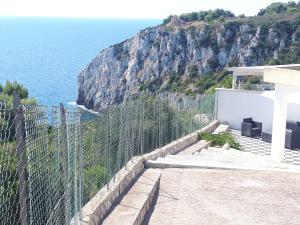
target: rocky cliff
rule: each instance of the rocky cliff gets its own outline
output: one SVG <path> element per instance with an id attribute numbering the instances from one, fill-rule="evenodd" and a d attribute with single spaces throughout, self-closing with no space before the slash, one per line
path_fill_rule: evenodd
<path id="1" fill-rule="evenodd" d="M 77 103 L 91 109 L 98 110 L 105 107 L 109 104 L 118 104 L 130 96 L 138 95 L 142 92 L 153 93 L 169 91 L 168 84 L 176 77 L 186 81 L 191 77 L 195 79 L 215 71 L 220 71 L 226 66 L 244 66 L 285 63 L 294 63 L 300 61 L 300 14 L 286 16 L 238 18 L 210 23 L 196 21 L 186 22 L 174 16 L 169 23 L 155 27 L 145 29 L 132 38 L 103 50 L 79 75 L 79 86 Z M 188 86 L 193 89 L 192 85 Z"/>

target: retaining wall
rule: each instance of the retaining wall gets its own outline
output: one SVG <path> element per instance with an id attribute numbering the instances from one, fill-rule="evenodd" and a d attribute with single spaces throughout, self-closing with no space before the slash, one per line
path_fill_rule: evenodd
<path id="1" fill-rule="evenodd" d="M 123 169 L 122 169 L 116 174 L 115 179 L 113 179 L 109 182 L 108 186 L 103 187 L 82 209 L 82 217 L 81 224 L 92 225 L 97 225 L 106 217 L 114 203 L 124 194 L 141 173 L 143 173 L 145 169 L 144 166 L 144 162 L 148 160 L 154 160 L 159 157 L 163 157 L 169 154 L 176 154 L 191 145 L 198 141 L 198 132 L 212 132 L 220 123 L 216 120 L 205 127 L 197 131 L 183 137 L 151 152 L 147 154 L 140 156 L 132 158 Z"/>

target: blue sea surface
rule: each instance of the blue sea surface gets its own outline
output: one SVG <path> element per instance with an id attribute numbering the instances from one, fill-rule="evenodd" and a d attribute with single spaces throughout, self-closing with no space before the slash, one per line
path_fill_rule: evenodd
<path id="1" fill-rule="evenodd" d="M 35 97 L 40 104 L 49 105 L 56 105 L 61 102 L 67 104 L 76 100 L 77 94 L 77 79 L 80 72 L 101 50 L 131 37 L 141 30 L 151 26 L 157 25 L 162 22 L 159 20 L 132 20 L 110 19 L 91 19 L 51 18 L 7 17 L 0 17 L 0 83 L 4 84 L 8 80 L 12 81 L 16 80 L 28 88 L 31 97 Z"/>

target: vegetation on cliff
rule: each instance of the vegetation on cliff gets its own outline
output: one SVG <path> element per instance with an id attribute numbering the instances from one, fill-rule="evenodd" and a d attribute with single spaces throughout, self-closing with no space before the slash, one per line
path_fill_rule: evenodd
<path id="1" fill-rule="evenodd" d="M 145 29 L 132 38 L 103 50 L 79 75 L 79 87 L 77 103 L 96 110 L 103 108 L 111 104 L 119 104 L 132 96 L 140 95 L 140 93 L 153 95 L 157 93 L 184 93 L 190 95 L 200 94 L 213 91 L 217 87 L 230 87 L 232 78 L 224 71 L 224 67 L 241 66 L 252 66 L 270 64 L 287 64 L 300 62 L 300 19 L 299 2 L 290 2 L 288 3 L 274 3 L 259 12 L 257 16 L 247 17 L 243 15 L 235 16 L 232 12 L 221 9 L 197 12 L 168 17 L 162 25 Z"/>
<path id="2" fill-rule="evenodd" d="M 219 21 L 224 21 L 225 18 L 231 18 L 236 16 L 230 11 L 228 11 L 221 9 L 217 9 L 215 10 L 203 11 L 188 13 L 182 14 L 178 17 L 182 20 L 186 22 L 197 21 L 211 22 L 221 20 Z M 171 14 L 168 18 L 164 19 L 163 24 L 166 24 L 170 22 L 173 16 Z"/>
<path id="3" fill-rule="evenodd" d="M 300 1 L 297 3 L 293 1 L 291 1 L 287 3 L 276 2 L 271 4 L 264 9 L 261 9 L 258 14 L 258 16 L 270 16 L 275 14 L 290 13 L 295 13 L 300 12 Z"/>
<path id="4" fill-rule="evenodd" d="M 275 65 L 296 63 L 300 63 L 300 2 L 291 1 L 287 3 L 276 2 L 271 4 L 265 8 L 260 10 L 256 17 L 246 17 L 243 15 L 236 16 L 230 11 L 226 11 L 222 9 L 195 12 L 182 14 L 178 16 L 171 15 L 163 21 L 163 24 L 171 24 L 174 17 L 185 22 L 203 22 L 208 26 L 223 24 L 229 30 L 238 31 L 234 34 L 229 34 L 225 37 L 226 42 L 234 41 L 241 33 L 238 28 L 242 25 L 246 24 L 251 27 L 253 35 L 257 32 L 256 26 L 260 26 L 260 39 L 257 48 L 266 49 L 276 49 L 275 43 L 270 42 L 269 31 L 273 33 L 278 33 L 280 37 L 289 38 L 290 45 L 282 44 L 280 48 L 276 53 L 275 57 L 272 57 L 264 61 L 263 64 Z M 197 65 L 191 65 L 188 75 L 189 79 L 182 79 L 181 77 L 171 76 L 167 86 L 162 90 L 185 93 L 194 95 L 200 93 L 211 92 L 217 87 L 231 87 L 231 77 L 219 67 L 218 63 L 211 60 L 210 63 L 214 65 L 215 70 L 220 72 L 213 72 L 199 77 Z M 211 34 L 202 40 L 199 46 L 210 46 L 216 54 L 221 50 L 213 36 L 215 34 Z M 233 58 L 229 61 L 227 66 L 240 66 L 239 58 Z M 187 30 L 193 33 L 197 32 L 197 24 L 191 23 Z M 245 83 L 250 85 L 258 82 L 250 79 Z"/>

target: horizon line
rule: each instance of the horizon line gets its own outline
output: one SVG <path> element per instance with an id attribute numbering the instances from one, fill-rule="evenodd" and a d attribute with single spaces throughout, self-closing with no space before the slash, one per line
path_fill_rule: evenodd
<path id="1" fill-rule="evenodd" d="M 105 19 L 126 20 L 162 20 L 168 17 L 162 18 L 156 18 L 138 17 L 106 17 L 82 16 L 52 16 L 30 15 L 0 15 L 0 18 L 6 17 L 29 18 L 46 18 L 63 19 Z"/>

